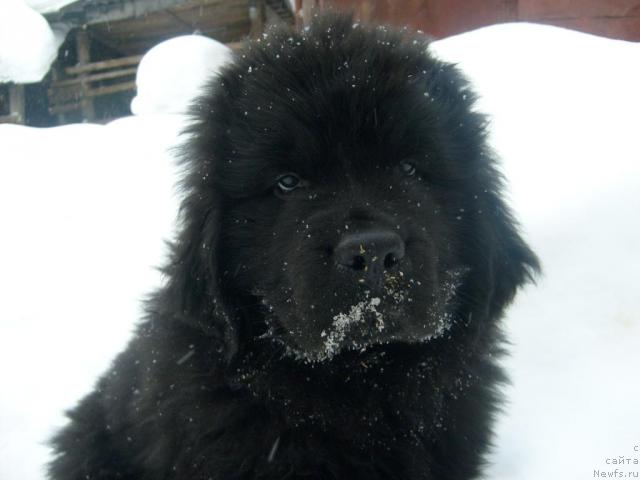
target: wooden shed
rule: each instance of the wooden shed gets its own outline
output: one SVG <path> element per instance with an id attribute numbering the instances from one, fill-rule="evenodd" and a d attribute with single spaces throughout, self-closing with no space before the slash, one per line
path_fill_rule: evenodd
<path id="1" fill-rule="evenodd" d="M 442 38 L 496 23 L 524 21 L 555 25 L 612 38 L 634 41 L 640 40 L 640 0 L 214 0 L 75 0 L 57 11 L 45 16 L 53 27 L 70 32 L 48 77 L 37 85 L 0 85 L 0 122 L 26 123 L 41 126 L 81 121 L 102 121 L 128 114 L 129 103 L 135 92 L 135 74 L 142 55 L 155 44 L 172 37 L 197 32 L 236 47 L 247 38 L 261 33 L 268 23 L 307 23 L 314 11 L 328 7 L 352 10 L 360 20 L 395 24 L 421 30 L 435 38 Z"/>
<path id="2" fill-rule="evenodd" d="M 45 16 L 53 29 L 69 32 L 49 75 L 40 84 L 26 85 L 0 85 L 0 121 L 43 126 L 85 121 L 103 122 L 129 113 L 129 104 L 135 93 L 135 77 L 138 64 L 143 54 L 156 44 L 176 36 L 198 33 L 235 47 L 247 38 L 261 34 L 266 25 L 276 23 L 293 23 L 293 13 L 286 0 L 76 0 Z"/>

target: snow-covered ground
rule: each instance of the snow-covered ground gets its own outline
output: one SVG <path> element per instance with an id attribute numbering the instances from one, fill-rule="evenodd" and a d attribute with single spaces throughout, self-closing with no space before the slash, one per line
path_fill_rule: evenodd
<path id="1" fill-rule="evenodd" d="M 0 480 L 33 480 L 42 478 L 41 467 L 50 454 L 43 442 L 63 420 L 62 413 L 89 390 L 99 372 L 107 368 L 115 352 L 121 350 L 140 311 L 139 301 L 151 286 L 158 284 L 159 277 L 153 266 L 158 265 L 164 250 L 163 238 L 170 236 L 177 203 L 171 191 L 175 176 L 172 160 L 165 147 L 175 139 L 175 128 L 182 119 L 129 117 L 105 126 L 83 124 L 42 130 L 0 124 L 0 143 L 3 153 L 0 163 L 0 365 Z"/>
<path id="2" fill-rule="evenodd" d="M 640 465 L 607 464 L 607 458 L 640 458 L 640 176 L 640 90 L 640 44 L 605 39 L 563 29 L 529 24 L 510 24 L 490 27 L 435 43 L 435 52 L 463 67 L 483 96 L 479 107 L 493 115 L 492 143 L 503 159 L 504 170 L 510 184 L 511 199 L 531 243 L 543 262 L 544 274 L 539 283 L 519 296 L 506 321 L 513 345 L 513 356 L 505 362 L 515 385 L 508 392 L 510 402 L 499 424 L 496 452 L 487 478 L 496 480 L 583 479 L 594 478 L 594 470 L 612 472 L 616 469 L 640 476 Z"/>
<path id="3" fill-rule="evenodd" d="M 520 295 L 505 321 L 514 344 L 512 356 L 505 361 L 515 384 L 508 390 L 509 404 L 499 422 L 495 450 L 487 476 L 493 480 L 594 479 L 594 470 L 640 472 L 640 466 L 611 464 L 611 459 L 640 457 L 640 393 L 640 294 L 640 148 L 638 143 L 640 100 L 640 45 L 604 39 L 551 27 L 519 24 L 490 27 L 434 43 L 435 52 L 465 69 L 482 95 L 480 108 L 493 116 L 492 142 L 504 161 L 512 202 L 528 238 L 544 264 L 545 277 Z M 1 124 L 0 195 L 0 377 L 0 479 L 40 480 L 49 452 L 44 441 L 63 420 L 62 411 L 82 396 L 123 346 L 140 311 L 139 300 L 161 279 L 152 266 L 162 264 L 165 238 L 170 237 L 178 203 L 171 186 L 177 173 L 170 149 L 184 120 L 181 115 L 147 113 L 102 126 L 82 124 L 42 130 Z M 182 76 L 194 78 L 186 66 Z"/>

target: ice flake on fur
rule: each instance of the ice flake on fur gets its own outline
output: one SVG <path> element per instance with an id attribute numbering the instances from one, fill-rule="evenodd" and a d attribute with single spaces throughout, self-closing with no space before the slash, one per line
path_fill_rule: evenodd
<path id="1" fill-rule="evenodd" d="M 446 272 L 446 276 L 439 289 L 442 301 L 445 305 L 449 305 L 456 295 L 458 288 L 462 285 L 463 277 L 471 270 L 467 267 L 460 267 Z"/>
<path id="2" fill-rule="evenodd" d="M 373 315 L 375 319 L 375 326 L 380 333 L 386 328 L 383 315 L 378 309 L 382 301 L 379 297 L 370 298 L 367 291 L 367 297 L 350 308 L 348 313 L 340 313 L 334 316 L 331 326 L 320 333 L 323 348 L 316 352 L 300 351 L 289 346 L 285 347 L 286 355 L 307 363 L 313 363 L 331 360 L 334 356 L 344 350 L 352 350 L 365 349 L 373 344 L 385 344 L 400 339 L 393 336 L 382 342 L 362 343 L 355 341 L 348 346 L 344 341 L 349 332 L 355 326 L 366 322 L 369 315 Z M 451 327 L 454 322 L 453 303 L 458 289 L 462 283 L 465 275 L 470 270 L 466 266 L 446 271 L 437 292 L 433 293 L 435 300 L 433 307 L 426 312 L 426 317 L 434 326 L 433 333 L 410 339 L 411 343 L 426 342 L 444 335 Z M 398 280 L 403 274 L 399 271 L 399 277 L 389 275 L 385 287 L 385 293 L 388 298 L 392 299 L 398 304 L 411 302 L 412 298 L 407 295 L 407 290 L 400 287 Z M 414 284 L 413 279 L 408 282 Z"/>
<path id="3" fill-rule="evenodd" d="M 332 324 L 328 333 L 325 329 L 319 334 L 323 340 L 323 348 L 318 352 L 302 352 L 287 346 L 286 349 L 286 355 L 294 358 L 297 360 L 312 363 L 325 361 L 331 359 L 344 348 L 343 342 L 349 330 L 355 325 L 363 323 L 367 320 L 367 314 L 373 314 L 375 318 L 375 325 L 379 332 L 384 330 L 385 326 L 382 313 L 376 308 L 381 304 L 381 299 L 377 297 L 372 297 L 361 301 L 351 307 L 348 313 L 340 313 L 334 316 Z M 358 348 L 362 348 L 362 346 L 354 343 L 353 347 Z"/>
<path id="4" fill-rule="evenodd" d="M 420 339 L 422 341 L 426 341 L 440 337 L 450 329 L 454 321 L 453 308 L 452 304 L 458 289 L 462 284 L 464 275 L 470 270 L 466 267 L 462 267 L 450 270 L 445 273 L 445 278 L 442 282 L 438 290 L 438 298 L 437 303 L 442 307 L 430 312 L 429 316 L 435 323 L 435 332 Z"/>
<path id="5" fill-rule="evenodd" d="M 332 358 L 339 350 L 347 332 L 353 325 L 365 322 L 366 313 L 372 313 L 375 317 L 377 331 L 383 331 L 385 326 L 383 316 L 377 309 L 381 301 L 378 297 L 368 299 L 364 300 L 351 307 L 348 313 L 340 313 L 334 316 L 331 331 L 328 335 L 325 335 L 324 350 L 318 355 L 320 360 Z"/>

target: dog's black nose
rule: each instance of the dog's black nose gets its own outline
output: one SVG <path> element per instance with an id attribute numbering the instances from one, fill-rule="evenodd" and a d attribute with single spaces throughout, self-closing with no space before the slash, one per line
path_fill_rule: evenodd
<path id="1" fill-rule="evenodd" d="M 348 234 L 341 239 L 334 251 L 336 263 L 341 266 L 360 273 L 364 282 L 371 288 L 382 285 L 384 278 L 384 272 L 393 270 L 405 254 L 405 244 L 399 235 L 390 230 L 370 230 L 363 232 Z"/>

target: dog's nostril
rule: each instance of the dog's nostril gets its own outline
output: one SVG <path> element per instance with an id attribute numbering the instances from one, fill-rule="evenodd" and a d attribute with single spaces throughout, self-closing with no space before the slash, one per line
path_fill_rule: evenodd
<path id="1" fill-rule="evenodd" d="M 385 269 L 389 269 L 393 267 L 397 262 L 397 260 L 394 254 L 390 253 L 385 256 L 384 261 L 384 265 Z"/>
<path id="2" fill-rule="evenodd" d="M 373 285 L 377 285 L 382 281 L 384 272 L 396 269 L 405 255 L 405 244 L 401 237 L 391 230 L 372 229 L 365 231 L 357 232 L 344 235 L 334 249 L 333 257 L 337 265 L 364 276 L 358 280 Z"/>
<path id="3" fill-rule="evenodd" d="M 360 271 L 365 269 L 366 265 L 366 261 L 364 257 L 360 255 L 353 257 L 353 262 L 351 266 L 354 270 Z"/>

